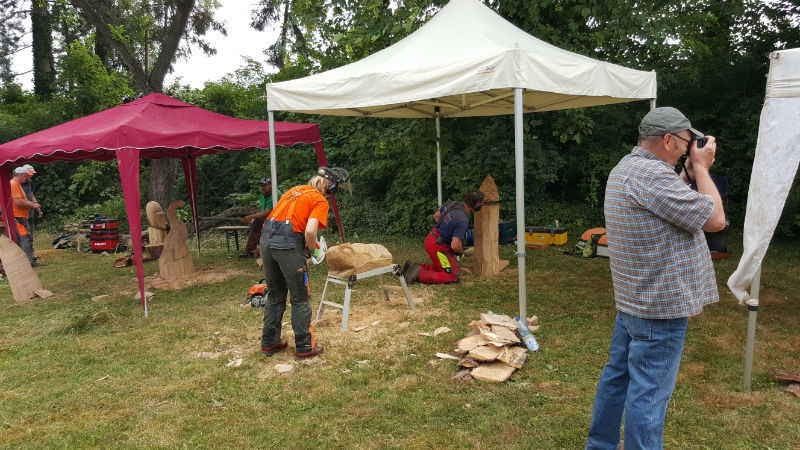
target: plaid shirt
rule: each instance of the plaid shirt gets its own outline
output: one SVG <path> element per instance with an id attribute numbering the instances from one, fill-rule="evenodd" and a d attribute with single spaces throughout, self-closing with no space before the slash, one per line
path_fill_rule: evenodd
<path id="1" fill-rule="evenodd" d="M 707 243 L 701 228 L 711 215 L 714 207 L 713 197 L 691 190 L 670 164 L 658 158 L 642 147 L 637 146 L 619 162 L 609 175 L 606 190 L 604 207 L 610 263 L 617 309 L 633 316 L 649 319 L 667 319 L 693 316 L 702 312 L 703 306 L 719 301 L 715 275 Z"/>

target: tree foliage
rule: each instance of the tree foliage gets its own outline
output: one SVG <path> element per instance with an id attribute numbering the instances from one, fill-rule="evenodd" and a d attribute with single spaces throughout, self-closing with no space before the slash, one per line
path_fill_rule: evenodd
<path id="1" fill-rule="evenodd" d="M 695 127 L 719 138 L 719 155 L 713 172 L 730 178 L 728 213 L 734 227 L 741 227 L 762 104 L 769 51 L 800 46 L 800 6 L 791 0 L 701 0 L 690 4 L 673 0 L 645 1 L 619 0 L 483 0 L 517 27 L 543 40 L 579 54 L 658 74 L 658 105 L 678 107 L 690 117 Z M 267 76 L 269 68 L 252 59 L 226 77 L 196 90 L 178 85 L 166 87 L 166 93 L 215 112 L 248 119 L 266 119 L 265 83 L 297 78 L 356 61 L 407 37 L 447 3 L 443 0 L 261 0 L 253 5 L 252 25 L 259 29 L 280 29 L 277 40 L 266 47 L 267 62 L 279 71 Z M 63 3 L 58 35 L 66 39 L 68 29 L 80 39 L 82 46 L 60 46 L 55 99 L 40 103 L 12 84 L 0 92 L 0 139 L 8 139 L 131 97 L 121 86 L 128 80 L 137 93 L 148 92 L 136 78 L 155 70 L 160 50 L 181 2 L 127 0 L 122 2 L 90 2 L 95 8 L 104 5 L 110 35 L 127 45 L 141 68 L 138 76 L 101 32 L 89 37 L 98 26 L 73 7 L 88 0 Z M 436 206 L 435 131 L 433 121 L 335 117 L 277 113 L 276 120 L 320 123 L 329 163 L 350 169 L 355 192 L 339 198 L 345 228 L 361 232 L 424 233 Z M 636 126 L 650 105 L 643 102 L 527 115 L 524 119 L 525 159 L 525 203 L 530 225 L 558 220 L 580 227 L 601 225 L 605 182 L 608 172 L 636 141 Z M 500 189 L 502 218 L 513 219 L 515 189 L 513 117 L 442 119 L 443 190 L 445 199 L 458 199 L 464 190 L 477 188 L 487 173 L 493 175 Z M 269 153 L 266 149 L 206 156 L 198 160 L 201 214 L 212 214 L 237 203 L 255 206 L 258 178 L 269 174 Z M 105 204 L 114 194 L 100 183 L 115 170 L 93 164 L 79 170 L 56 167 L 53 192 L 46 192 L 66 205 Z M 305 182 L 317 164 L 311 146 L 278 149 L 278 175 L 281 189 Z M 176 57 L 192 46 L 203 48 L 201 11 L 213 12 L 214 2 L 203 2 L 192 9 Z M 800 195 L 796 186 L 789 196 L 780 230 L 800 233 Z M 80 78 L 77 67 L 88 67 L 87 79 Z M 186 196 L 179 176 L 177 196 Z M 98 58 L 107 70 L 97 71 Z"/>

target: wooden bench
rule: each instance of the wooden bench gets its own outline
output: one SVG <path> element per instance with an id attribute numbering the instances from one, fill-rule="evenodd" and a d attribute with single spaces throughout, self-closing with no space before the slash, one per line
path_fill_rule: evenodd
<path id="1" fill-rule="evenodd" d="M 229 252 L 230 250 L 230 238 L 233 236 L 237 252 L 239 249 L 239 242 L 238 235 L 239 231 L 244 231 L 246 234 L 250 227 L 242 225 L 232 225 L 228 226 L 218 226 L 217 229 L 218 230 L 225 232 L 226 240 L 226 247 Z"/>

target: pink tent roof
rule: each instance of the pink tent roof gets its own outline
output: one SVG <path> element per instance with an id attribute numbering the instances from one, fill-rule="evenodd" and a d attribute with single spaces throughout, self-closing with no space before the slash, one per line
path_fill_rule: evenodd
<path id="1" fill-rule="evenodd" d="M 124 148 L 140 148 L 140 157 L 154 159 L 169 157 L 181 158 L 187 156 L 193 157 L 223 151 L 269 147 L 268 121 L 238 119 L 211 112 L 162 94 L 151 94 L 138 100 L 62 124 L 0 145 L 0 165 L 27 162 L 43 163 L 55 161 L 74 161 L 86 159 L 105 160 L 116 159 L 115 151 Z M 314 143 L 322 141 L 318 124 L 275 122 L 275 144 L 287 146 L 299 143 Z"/>
<path id="2" fill-rule="evenodd" d="M 10 211 L 12 203 L 9 180 L 9 170 L 12 165 L 30 162 L 76 161 L 85 159 L 106 160 L 117 159 L 133 246 L 134 257 L 143 308 L 147 317 L 147 304 L 144 292 L 141 233 L 141 214 L 139 192 L 139 158 L 155 159 L 169 157 L 182 159 L 195 228 L 199 230 L 198 218 L 196 157 L 217 152 L 270 147 L 269 136 L 269 122 L 239 119 L 217 114 L 161 94 L 151 94 L 138 100 L 59 125 L 0 145 L 0 210 Z M 274 122 L 275 145 L 289 146 L 299 143 L 313 143 L 320 165 L 327 165 L 318 124 Z M 7 234 L 13 239 L 14 221 L 10 214 L 3 214 Z M 342 241 L 344 239 L 335 198 L 331 198 Z"/>

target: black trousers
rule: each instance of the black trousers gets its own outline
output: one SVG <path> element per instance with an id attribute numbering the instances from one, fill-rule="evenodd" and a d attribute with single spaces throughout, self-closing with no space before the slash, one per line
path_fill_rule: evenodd
<path id="1" fill-rule="evenodd" d="M 300 241 L 294 249 L 277 250 L 269 248 L 262 235 L 260 247 L 268 292 L 265 308 L 261 343 L 262 347 L 269 347 L 278 343 L 280 338 L 282 319 L 286 308 L 287 294 L 290 295 L 292 327 L 295 335 L 296 352 L 310 352 L 314 346 L 314 338 L 311 323 L 310 291 L 304 245 Z"/>

